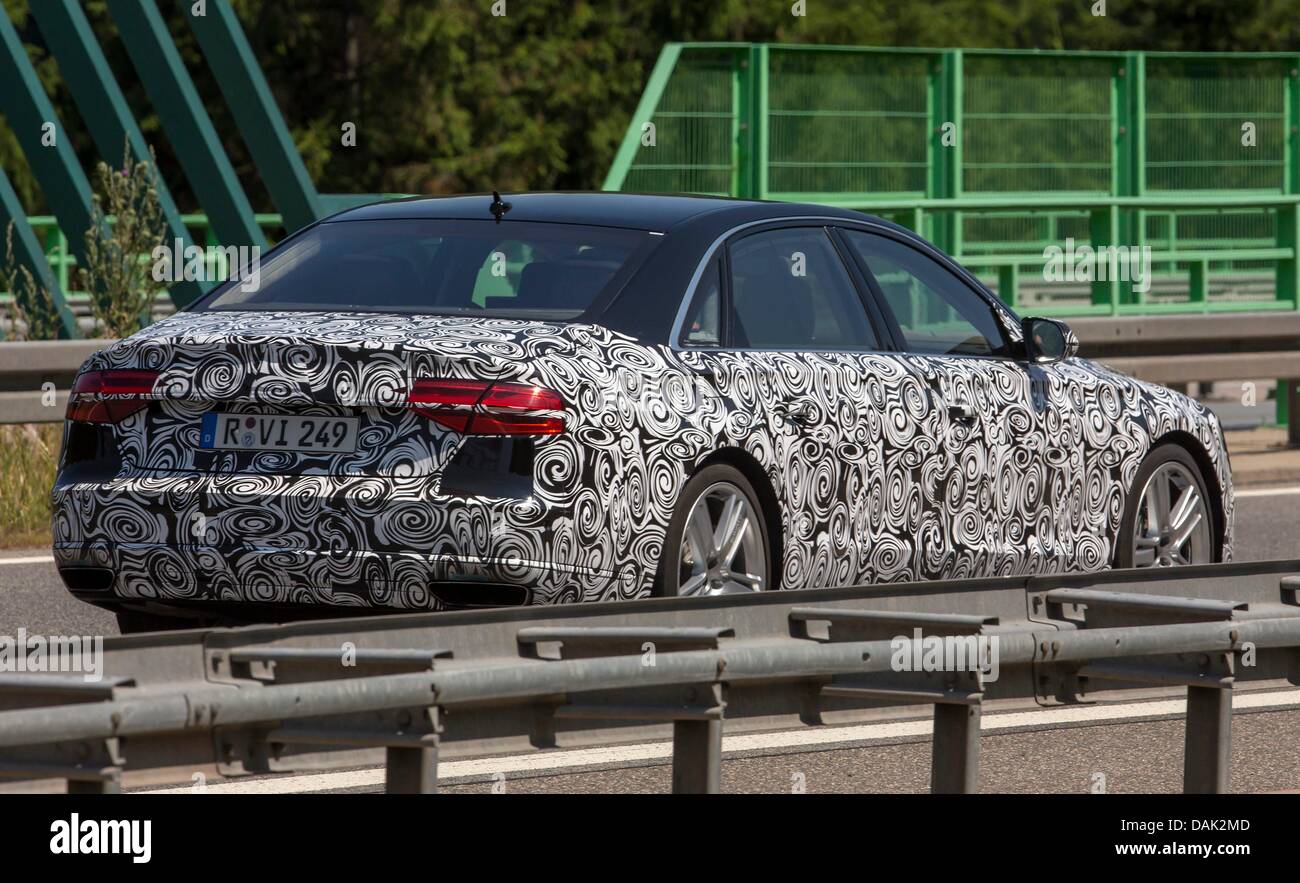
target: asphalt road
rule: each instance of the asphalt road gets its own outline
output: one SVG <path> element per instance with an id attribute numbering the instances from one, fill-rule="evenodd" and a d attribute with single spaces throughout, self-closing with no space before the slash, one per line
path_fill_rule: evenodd
<path id="1" fill-rule="evenodd" d="M 1179 793 L 1183 783 L 1184 702 L 1178 698 L 1102 705 L 989 712 L 983 716 L 980 752 L 980 777 L 982 793 Z M 929 790 L 931 738 L 927 712 L 918 711 L 918 719 L 852 726 L 795 729 L 775 733 L 724 735 L 721 777 L 723 793 L 782 794 L 923 793 Z M 599 748 L 537 751 L 528 754 L 441 761 L 438 788 L 444 793 L 667 793 L 671 788 L 671 742 L 655 742 Z M 1286 749 L 1300 725 L 1300 690 L 1240 690 L 1234 697 L 1229 790 L 1239 793 L 1300 792 L 1300 755 Z M 272 777 L 260 776 L 173 786 L 126 789 L 177 794 L 382 793 L 384 769 L 370 767 Z"/>
<path id="2" fill-rule="evenodd" d="M 63 588 L 47 550 L 36 549 L 0 552 L 0 631 L 10 632 L 24 626 L 29 633 L 110 635 L 117 634 L 115 619 L 101 610 L 73 599 Z M 1300 488 L 1291 488 L 1288 494 L 1265 489 L 1249 489 L 1240 493 L 1237 504 L 1236 531 L 1236 560 L 1262 560 L 1300 557 Z"/>
<path id="3" fill-rule="evenodd" d="M 1047 727 L 981 737 L 980 776 L 982 793 L 1088 793 L 1100 786 L 1108 793 L 1181 793 L 1184 720 L 1174 719 L 1090 726 Z M 829 750 L 803 750 L 723 758 L 722 792 L 757 794 L 804 793 L 811 794 L 928 793 L 932 742 L 927 738 Z M 1300 710 L 1234 714 L 1230 789 L 1241 794 L 1300 789 L 1300 756 L 1278 747 L 1292 742 L 1300 727 Z M 524 777 L 508 776 L 439 787 L 448 793 L 578 793 L 668 793 L 671 789 L 671 765 L 656 764 Z M 382 791 L 377 786 L 356 791 Z"/>
<path id="4" fill-rule="evenodd" d="M 1037 712 L 1022 725 L 998 725 L 999 715 L 986 714 L 981 747 L 981 780 L 983 792 L 1088 793 L 1103 775 L 1105 789 L 1113 794 L 1181 791 L 1183 736 L 1182 703 L 1129 703 L 1102 711 L 1096 720 L 1072 719 L 1050 709 Z M 916 721 L 907 735 L 872 735 L 819 744 L 801 744 L 795 738 L 763 749 L 746 749 L 743 736 L 724 752 L 722 790 L 734 793 L 919 793 L 928 789 L 930 740 L 924 721 Z M 540 753 L 512 759 L 492 758 L 440 765 L 444 793 L 664 793 L 671 788 L 667 746 L 632 746 L 627 755 L 583 765 Z M 45 634 L 117 634 L 113 617 L 66 595 L 45 550 L 26 550 L 0 555 L 0 633 L 11 633 L 19 627 Z M 1233 726 L 1232 791 L 1300 791 L 1300 754 L 1278 748 L 1292 743 L 1300 725 L 1300 691 L 1293 690 L 1244 709 L 1240 694 Z M 1284 492 L 1251 489 L 1238 499 L 1236 560 L 1300 558 L 1300 489 Z M 289 778 L 253 777 L 213 785 L 209 790 L 359 793 L 382 791 L 383 769 L 370 768 Z M 497 761 L 514 761 L 504 772 L 490 772 Z"/>

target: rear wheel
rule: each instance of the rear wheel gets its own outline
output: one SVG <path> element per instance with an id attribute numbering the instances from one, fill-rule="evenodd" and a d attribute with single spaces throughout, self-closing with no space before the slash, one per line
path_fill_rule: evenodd
<path id="1" fill-rule="evenodd" d="M 656 594 L 663 596 L 701 596 L 752 593 L 769 589 L 771 557 L 767 525 L 757 496 L 746 478 L 734 467 L 718 464 L 703 468 L 686 484 L 670 525 L 656 579 Z"/>
<path id="2" fill-rule="evenodd" d="M 1143 464 L 1136 477 L 1121 526 L 1118 567 L 1161 567 L 1210 563 L 1215 557 L 1212 517 L 1204 481 L 1194 460 L 1182 446 L 1167 443 L 1154 450 Z"/>

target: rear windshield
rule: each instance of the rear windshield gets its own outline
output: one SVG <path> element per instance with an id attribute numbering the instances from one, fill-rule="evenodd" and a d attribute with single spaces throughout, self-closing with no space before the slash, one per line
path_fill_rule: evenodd
<path id="1" fill-rule="evenodd" d="M 586 311 L 618 275 L 620 284 L 658 238 L 644 231 L 561 224 L 479 220 L 407 220 L 328 222 L 295 236 L 262 258 L 258 272 L 224 284 L 196 306 L 197 310 L 299 310 L 395 312 L 421 314 L 573 319 Z"/>

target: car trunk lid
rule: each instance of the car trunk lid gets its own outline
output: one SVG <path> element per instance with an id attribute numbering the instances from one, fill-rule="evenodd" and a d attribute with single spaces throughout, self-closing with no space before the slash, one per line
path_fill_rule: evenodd
<path id="1" fill-rule="evenodd" d="M 159 372 L 150 406 L 118 424 L 118 441 L 124 462 L 134 469 L 159 472 L 196 471 L 284 475 L 428 476 L 438 473 L 464 441 L 461 425 L 447 415 L 484 409 L 475 405 L 491 391 L 533 387 L 546 356 L 572 349 L 561 325 L 525 321 L 354 314 L 203 312 L 178 314 L 94 357 L 88 369 L 153 369 Z M 457 399 L 431 401 L 412 392 L 429 389 L 432 380 L 459 381 L 466 395 Z M 499 397 L 502 401 L 538 405 L 528 415 L 555 415 L 554 400 Z"/>

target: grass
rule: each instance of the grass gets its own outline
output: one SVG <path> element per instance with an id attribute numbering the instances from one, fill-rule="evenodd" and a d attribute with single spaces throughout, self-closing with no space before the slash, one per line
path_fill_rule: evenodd
<path id="1" fill-rule="evenodd" d="M 50 496 L 56 470 L 62 427 L 57 424 L 0 425 L 0 548 L 13 548 L 48 545 L 50 541 Z"/>

